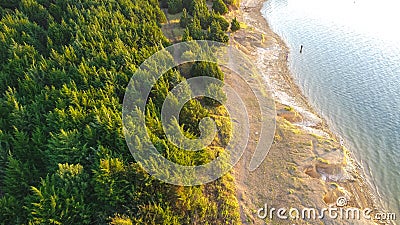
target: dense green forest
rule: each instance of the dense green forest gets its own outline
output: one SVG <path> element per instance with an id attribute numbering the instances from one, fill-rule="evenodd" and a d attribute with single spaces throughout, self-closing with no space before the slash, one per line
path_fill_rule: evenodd
<path id="1" fill-rule="evenodd" d="M 1 224 L 240 224 L 233 178 L 230 173 L 207 185 L 184 187 L 166 184 L 151 177 L 135 162 L 126 144 L 122 130 L 121 112 L 125 89 L 131 77 L 140 64 L 158 50 L 172 44 L 161 31 L 161 25 L 167 21 L 161 8 L 168 8 L 169 13 L 183 12 L 180 24 L 185 30 L 182 40 L 205 39 L 223 42 L 228 42 L 227 31 L 240 28 L 235 18 L 231 24 L 222 16 L 234 2 L 217 0 L 212 3 L 210 10 L 204 0 L 93 0 L 0 0 L 0 220 Z M 202 163 L 218 151 L 222 151 L 230 132 L 230 125 L 226 121 L 224 106 L 207 99 L 193 99 L 186 104 L 182 111 L 181 125 L 187 136 L 197 137 L 198 133 L 198 120 L 206 116 L 212 116 L 220 127 L 220 134 L 209 148 L 187 158 L 177 151 L 167 157 L 181 163 Z M 190 76 L 208 75 L 223 80 L 223 74 L 217 65 L 198 61 L 183 68 L 175 68 L 164 75 L 153 89 L 147 105 L 146 122 L 154 143 L 161 143 L 159 151 L 165 146 L 175 148 L 164 137 L 160 123 L 160 109 L 167 92 L 181 81 Z"/>

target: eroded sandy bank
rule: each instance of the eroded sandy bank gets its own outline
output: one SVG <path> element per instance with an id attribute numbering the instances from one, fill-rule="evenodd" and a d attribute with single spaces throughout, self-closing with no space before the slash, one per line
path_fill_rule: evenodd
<path id="1" fill-rule="evenodd" d="M 348 151 L 339 143 L 338 139 L 328 128 L 325 121 L 316 114 L 293 80 L 287 65 L 287 59 L 288 49 L 285 44 L 270 28 L 260 13 L 264 0 L 243 0 L 239 9 L 230 13 L 230 17 L 236 16 L 243 24 L 244 28 L 231 35 L 231 43 L 246 54 L 254 62 L 273 91 L 276 101 L 277 114 L 277 128 L 274 142 L 268 156 L 257 170 L 250 172 L 246 169 L 253 150 L 258 140 L 258 112 L 256 108 L 251 112 L 250 121 L 252 125 L 248 149 L 235 169 L 235 174 L 237 186 L 237 195 L 241 209 L 242 220 L 244 224 L 288 224 L 289 222 L 297 224 L 372 224 L 376 222 L 369 220 L 341 220 L 326 218 L 311 220 L 298 220 L 292 221 L 272 218 L 259 219 L 256 212 L 266 204 L 270 207 L 278 208 L 283 207 L 295 207 L 299 209 L 306 207 L 311 207 L 319 209 L 335 205 L 338 198 L 344 196 L 347 200 L 347 207 L 355 207 L 361 209 L 369 208 L 379 211 L 377 201 L 370 186 L 363 177 L 361 168 Z M 251 95 L 249 90 L 232 76 L 227 76 L 227 82 Z M 250 97 L 246 101 L 250 105 L 256 105 L 255 100 Z"/>

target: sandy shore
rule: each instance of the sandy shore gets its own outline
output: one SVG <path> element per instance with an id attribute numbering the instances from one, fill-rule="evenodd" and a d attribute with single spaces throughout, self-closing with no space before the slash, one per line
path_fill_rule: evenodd
<path id="1" fill-rule="evenodd" d="M 288 48 L 282 40 L 270 28 L 260 13 L 264 0 L 243 0 L 239 9 L 231 12 L 228 16 L 232 18 L 236 16 L 243 24 L 244 28 L 231 35 L 230 43 L 246 54 L 254 62 L 273 91 L 276 101 L 277 115 L 277 128 L 274 142 L 268 156 L 257 170 L 250 173 L 247 169 L 247 164 L 256 145 L 259 115 L 251 91 L 246 89 L 246 84 L 240 82 L 233 76 L 227 76 L 227 82 L 231 85 L 242 90 L 248 105 L 255 110 L 250 110 L 251 133 L 248 149 L 235 169 L 235 175 L 237 187 L 237 196 L 241 209 L 241 216 L 243 224 L 310 224 L 376 224 L 376 221 L 364 220 L 337 220 L 326 218 L 311 220 L 283 220 L 275 217 L 262 219 L 258 218 L 257 211 L 266 204 L 270 207 L 278 208 L 283 207 L 295 207 L 299 209 L 306 207 L 320 209 L 335 205 L 338 197 L 345 197 L 347 201 L 346 207 L 355 207 L 361 209 L 370 208 L 377 212 L 379 208 L 373 190 L 364 177 L 361 168 L 349 151 L 338 143 L 338 139 L 329 129 L 324 120 L 316 114 L 294 81 L 288 68 L 287 61 Z"/>

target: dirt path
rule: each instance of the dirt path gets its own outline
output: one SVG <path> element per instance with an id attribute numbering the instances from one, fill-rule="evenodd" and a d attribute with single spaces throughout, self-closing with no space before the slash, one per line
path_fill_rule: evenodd
<path id="1" fill-rule="evenodd" d="M 234 171 L 237 187 L 237 197 L 239 200 L 245 198 L 247 188 L 243 186 L 246 181 L 246 177 L 250 176 L 249 175 L 249 171 L 247 169 L 249 163 L 256 146 L 259 135 L 258 131 L 260 130 L 261 126 L 259 119 L 261 115 L 256 98 L 246 82 L 242 80 L 239 76 L 224 71 L 225 73 L 225 82 L 229 84 L 232 88 L 236 90 L 240 90 L 239 94 L 241 98 L 244 102 L 249 113 L 250 132 L 248 144 L 246 149 L 239 162 L 235 165 Z M 243 208 L 248 206 L 240 204 L 240 213 L 243 224 L 246 224 L 247 219 L 246 213 L 247 209 Z"/>

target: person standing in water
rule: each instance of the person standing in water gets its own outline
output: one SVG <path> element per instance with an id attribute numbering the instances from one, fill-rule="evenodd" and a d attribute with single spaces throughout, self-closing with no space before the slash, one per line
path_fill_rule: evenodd
<path id="1" fill-rule="evenodd" d="M 303 47 L 303 45 L 301 45 L 300 48 L 300 53 L 302 53 Z"/>

